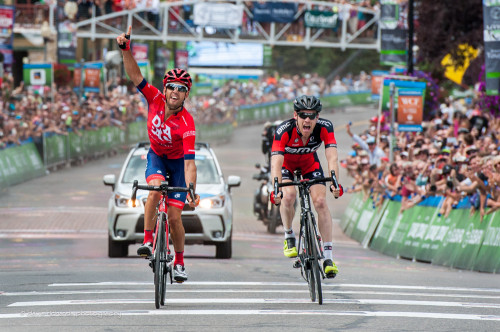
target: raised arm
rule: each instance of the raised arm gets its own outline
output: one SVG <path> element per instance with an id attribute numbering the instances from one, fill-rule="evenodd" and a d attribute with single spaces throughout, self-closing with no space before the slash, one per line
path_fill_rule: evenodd
<path id="1" fill-rule="evenodd" d="M 141 72 L 137 63 L 132 54 L 130 47 L 130 39 L 132 27 L 130 25 L 126 34 L 124 33 L 116 38 L 118 44 L 122 51 L 124 67 L 127 74 L 133 83 L 137 86 L 142 82 L 144 78 Z"/>

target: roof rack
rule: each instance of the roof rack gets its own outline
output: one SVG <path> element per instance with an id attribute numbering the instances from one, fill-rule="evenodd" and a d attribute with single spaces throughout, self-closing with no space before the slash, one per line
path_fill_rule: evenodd
<path id="1" fill-rule="evenodd" d="M 195 145 L 195 149 L 199 149 L 198 150 L 202 147 L 208 149 L 210 148 L 210 144 L 206 142 L 196 142 Z M 144 141 L 142 142 L 138 142 L 135 146 L 136 150 L 138 148 L 142 148 L 150 145 L 150 142 L 148 141 Z"/>
<path id="2" fill-rule="evenodd" d="M 210 144 L 206 142 L 196 142 L 195 145 L 195 149 L 200 149 L 200 147 L 203 147 L 207 149 L 210 149 Z"/>
<path id="3" fill-rule="evenodd" d="M 136 149 L 139 148 L 145 147 L 151 144 L 150 143 L 149 141 L 144 141 L 142 142 L 138 142 L 135 147 Z"/>

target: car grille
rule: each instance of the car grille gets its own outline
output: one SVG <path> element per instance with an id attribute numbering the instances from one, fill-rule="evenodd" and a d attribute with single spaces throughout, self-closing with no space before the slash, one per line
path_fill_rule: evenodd
<path id="1" fill-rule="evenodd" d="M 185 233 L 203 233 L 203 228 L 200 220 L 198 216 L 194 215 L 182 215 L 182 219 L 185 231 Z M 144 231 L 144 215 L 141 215 L 139 218 L 135 228 L 135 233 L 140 233 Z"/>
<path id="2" fill-rule="evenodd" d="M 140 233 L 144 232 L 144 215 L 141 215 L 138 220 L 136 225 L 135 230 L 136 233 Z"/>
<path id="3" fill-rule="evenodd" d="M 200 220 L 197 215 L 183 215 L 182 218 L 183 223 L 185 231 L 185 233 L 203 233 L 203 228 Z"/>

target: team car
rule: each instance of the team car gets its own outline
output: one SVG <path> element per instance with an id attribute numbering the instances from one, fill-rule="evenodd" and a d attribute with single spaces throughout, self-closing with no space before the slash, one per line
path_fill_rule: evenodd
<path id="1" fill-rule="evenodd" d="M 196 193 L 200 195 L 200 204 L 194 210 L 186 204 L 181 216 L 185 230 L 185 244 L 193 244 L 216 245 L 216 258 L 230 259 L 232 255 L 232 239 L 233 211 L 231 193 L 231 188 L 240 186 L 242 179 L 238 176 L 231 175 L 225 180 L 215 154 L 208 143 L 195 143 L 195 163 L 197 167 L 197 176 Z M 138 207 L 132 207 L 131 197 L 133 181 L 138 180 L 140 184 L 146 184 L 144 172 L 145 173 L 149 143 L 141 142 L 132 148 L 125 161 L 118 178 L 113 174 L 104 175 L 103 180 L 104 184 L 111 187 L 113 192 L 108 204 L 108 257 L 124 257 L 128 255 L 128 248 L 130 244 L 142 243 L 144 235 L 144 207 L 149 192 L 141 190 L 137 191 Z"/>

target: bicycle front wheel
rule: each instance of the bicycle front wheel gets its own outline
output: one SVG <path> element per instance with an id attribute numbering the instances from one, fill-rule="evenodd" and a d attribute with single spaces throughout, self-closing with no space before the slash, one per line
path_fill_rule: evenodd
<path id="1" fill-rule="evenodd" d="M 303 243 L 304 255 L 305 255 L 304 259 L 304 263 L 302 266 L 304 270 L 306 279 L 308 285 L 310 296 L 311 301 L 314 302 L 316 301 L 315 276 L 313 272 L 312 255 L 312 247 L 309 234 L 310 231 L 307 225 L 305 226 L 301 232 L 301 242 Z M 305 218 L 307 219 L 302 221 L 307 223 L 309 222 L 308 217 Z"/>
<path id="2" fill-rule="evenodd" d="M 162 215 L 160 216 L 160 221 L 157 225 L 157 235 L 155 239 L 155 264 L 154 273 L 155 295 L 155 305 L 156 309 L 159 309 L 162 301 L 161 297 L 162 297 L 164 286 L 163 288 L 164 270 L 164 262 L 162 262 L 162 253 L 164 253 L 164 246 L 165 226 Z"/>
<path id="3" fill-rule="evenodd" d="M 310 289 L 317 294 L 318 303 L 321 305 L 323 303 L 322 294 L 321 275 L 320 271 L 319 258 L 319 254 L 318 252 L 316 231 L 315 230 L 313 217 L 310 214 L 308 217 L 308 239 L 310 250 L 310 263 L 311 273 L 312 277 L 310 282 L 314 284 Z M 311 298 L 313 302 L 316 300 Z"/>
<path id="4" fill-rule="evenodd" d="M 164 212 L 162 215 L 162 223 L 164 231 L 161 233 L 162 239 L 161 262 L 162 267 L 161 276 L 161 286 L 162 284 L 161 290 L 162 288 L 161 295 L 161 299 L 160 303 L 162 306 L 165 305 L 166 286 L 167 280 L 167 254 L 166 231 L 166 215 Z"/>

